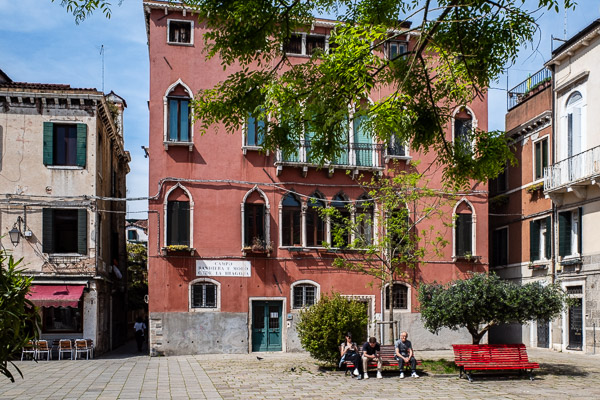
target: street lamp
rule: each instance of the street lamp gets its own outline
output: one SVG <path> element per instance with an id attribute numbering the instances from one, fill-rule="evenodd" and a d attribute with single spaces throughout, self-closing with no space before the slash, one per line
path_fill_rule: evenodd
<path id="1" fill-rule="evenodd" d="M 18 246 L 21 234 L 19 227 L 18 229 L 17 227 L 17 223 L 15 223 L 13 227 L 9 232 L 9 236 L 13 246 Z"/>

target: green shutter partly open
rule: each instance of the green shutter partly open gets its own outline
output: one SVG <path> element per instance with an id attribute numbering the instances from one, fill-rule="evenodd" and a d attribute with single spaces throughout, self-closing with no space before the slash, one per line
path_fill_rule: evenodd
<path id="1" fill-rule="evenodd" d="M 43 220 L 42 233 L 42 249 L 44 253 L 54 253 L 53 223 L 53 209 L 48 208 L 44 208 L 42 211 Z"/>
<path id="2" fill-rule="evenodd" d="M 571 254 L 571 211 L 559 213 L 559 255 L 564 257 Z"/>
<path id="3" fill-rule="evenodd" d="M 78 229 L 77 234 L 78 254 L 87 254 L 88 247 L 87 244 L 87 209 L 78 209 Z"/>
<path id="4" fill-rule="evenodd" d="M 583 223 L 582 218 L 583 212 L 582 207 L 579 207 L 578 212 L 578 222 L 579 220 L 578 226 L 578 230 L 577 235 L 578 251 L 579 255 L 582 255 L 582 227 Z"/>
<path id="5" fill-rule="evenodd" d="M 530 261 L 535 261 L 540 259 L 539 255 L 540 253 L 540 220 L 530 221 Z"/>
<path id="6" fill-rule="evenodd" d="M 545 220 L 546 227 L 545 236 L 545 258 L 549 260 L 550 258 L 551 260 L 552 252 L 552 231 L 551 218 L 549 215 Z"/>
<path id="7" fill-rule="evenodd" d="M 45 165 L 53 165 L 53 123 L 49 122 L 43 122 L 43 163 Z"/>
<path id="8" fill-rule="evenodd" d="M 76 157 L 77 166 L 84 167 L 86 166 L 87 138 L 87 124 L 77 124 L 77 159 Z"/>

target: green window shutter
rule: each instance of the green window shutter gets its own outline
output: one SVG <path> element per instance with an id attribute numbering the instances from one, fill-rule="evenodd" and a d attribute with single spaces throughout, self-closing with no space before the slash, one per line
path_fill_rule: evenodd
<path id="1" fill-rule="evenodd" d="M 547 259 L 551 259 L 552 253 L 552 231 L 551 218 L 549 215 L 545 220 L 546 227 L 545 238 L 545 258 Z"/>
<path id="2" fill-rule="evenodd" d="M 54 253 L 53 223 L 53 209 L 45 208 L 41 211 L 43 211 L 43 225 L 42 230 L 43 238 L 42 236 L 43 244 L 43 253 Z"/>
<path id="3" fill-rule="evenodd" d="M 548 158 L 549 154 L 548 149 L 548 139 L 544 139 L 542 143 L 542 177 L 543 175 L 543 168 L 549 167 L 548 166 Z"/>
<path id="4" fill-rule="evenodd" d="M 562 256 L 571 255 L 571 211 L 559 213 L 559 255 Z"/>
<path id="5" fill-rule="evenodd" d="M 579 220 L 578 227 L 577 238 L 578 248 L 578 252 L 581 256 L 582 254 L 582 225 L 583 223 L 582 218 L 583 212 L 582 207 L 578 207 L 578 222 Z"/>
<path id="6" fill-rule="evenodd" d="M 77 166 L 84 167 L 86 166 L 87 138 L 87 124 L 77 124 Z"/>
<path id="7" fill-rule="evenodd" d="M 88 247 L 87 242 L 87 209 L 78 209 L 78 230 L 77 234 L 78 252 L 80 254 L 87 254 Z"/>
<path id="8" fill-rule="evenodd" d="M 43 163 L 45 165 L 53 165 L 53 123 L 48 122 L 43 122 Z"/>
<path id="9" fill-rule="evenodd" d="M 190 246 L 190 202 L 180 202 L 179 213 L 178 220 L 179 218 L 179 244 Z"/>
<path id="10" fill-rule="evenodd" d="M 542 176 L 542 157 L 541 142 L 537 142 L 535 145 L 535 178 L 539 180 Z"/>
<path id="11" fill-rule="evenodd" d="M 456 233 L 455 237 L 456 239 L 456 256 L 463 256 L 467 254 L 473 255 L 472 250 L 472 214 L 458 214 L 458 217 L 456 221 Z"/>
<path id="12" fill-rule="evenodd" d="M 539 260 L 540 248 L 540 223 L 539 219 L 534 221 L 530 221 L 530 261 Z"/>

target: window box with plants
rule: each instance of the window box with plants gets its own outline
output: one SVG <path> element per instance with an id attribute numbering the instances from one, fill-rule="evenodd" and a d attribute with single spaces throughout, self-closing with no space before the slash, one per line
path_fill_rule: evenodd
<path id="1" fill-rule="evenodd" d="M 265 254 L 269 255 L 273 250 L 273 243 L 262 239 L 257 237 L 255 237 L 252 241 L 251 245 L 247 245 L 243 247 L 242 252 L 243 250 L 244 255 L 251 254 Z"/>
<path id="2" fill-rule="evenodd" d="M 179 253 L 187 253 L 191 254 L 193 253 L 195 249 L 190 247 L 187 245 L 167 245 L 161 249 L 163 255 L 171 255 Z"/>
<path id="3" fill-rule="evenodd" d="M 472 255 L 471 253 L 466 253 L 461 255 L 457 255 L 453 257 L 454 261 L 467 262 L 474 262 L 472 263 L 480 262 L 481 258 L 481 256 Z"/>
<path id="4" fill-rule="evenodd" d="M 544 183 L 542 182 L 538 182 L 533 184 L 532 184 L 526 188 L 526 190 L 529 194 L 533 194 L 544 189 Z"/>

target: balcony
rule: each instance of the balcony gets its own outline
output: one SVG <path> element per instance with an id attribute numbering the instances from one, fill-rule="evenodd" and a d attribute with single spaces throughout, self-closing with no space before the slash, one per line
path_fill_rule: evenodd
<path id="1" fill-rule="evenodd" d="M 323 167 L 328 168 L 331 174 L 336 169 L 351 169 L 357 172 L 361 170 L 383 170 L 383 160 L 384 146 L 380 144 L 362 143 L 352 143 L 343 147 L 340 154 L 332 161 L 324 163 Z M 275 164 L 277 167 L 278 176 L 284 166 L 289 166 L 302 167 L 305 175 L 309 167 L 321 167 L 317 162 L 315 158 L 311 156 L 311 148 L 310 141 L 301 141 L 300 146 L 297 151 L 290 154 L 285 154 L 281 151 L 277 151 Z"/>
<path id="2" fill-rule="evenodd" d="M 508 91 L 507 106 L 509 111 L 510 110 L 515 107 L 546 87 L 551 83 L 551 72 L 548 68 L 543 68 L 527 78 L 527 79 Z"/>
<path id="3" fill-rule="evenodd" d="M 600 146 L 598 146 L 556 163 L 544 170 L 544 191 L 547 196 L 551 198 L 560 205 L 562 197 L 565 193 L 573 192 L 578 198 L 585 199 L 587 194 L 587 186 L 592 185 L 600 185 Z"/>

